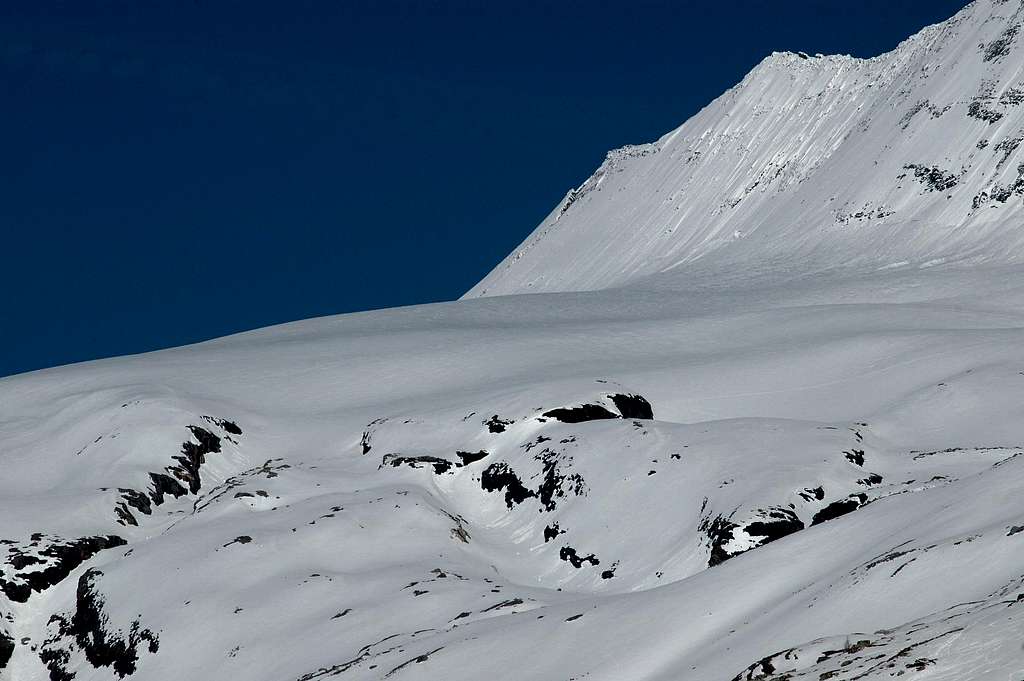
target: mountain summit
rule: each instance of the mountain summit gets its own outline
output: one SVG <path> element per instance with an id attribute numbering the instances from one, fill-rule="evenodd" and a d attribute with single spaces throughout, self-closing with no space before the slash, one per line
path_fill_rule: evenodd
<path id="1" fill-rule="evenodd" d="M 616 149 L 589 179 L 569 193 L 528 238 L 465 297 L 548 291 L 589 290 L 626 285 L 644 278 L 694 267 L 710 273 L 742 268 L 817 271 L 833 268 L 913 267 L 943 262 L 968 264 L 1021 261 L 1024 254 L 1024 156 L 1017 152 L 1024 137 L 1024 9 L 1017 0 L 978 0 L 946 22 L 926 28 L 889 53 L 872 59 L 787 53 L 771 54 L 737 85 L 677 129 L 653 143 Z"/>

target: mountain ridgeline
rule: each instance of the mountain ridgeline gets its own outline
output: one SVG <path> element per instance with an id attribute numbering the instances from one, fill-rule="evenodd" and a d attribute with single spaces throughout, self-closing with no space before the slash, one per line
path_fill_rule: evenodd
<path id="1" fill-rule="evenodd" d="M 653 143 L 615 149 L 592 176 L 568 195 L 517 249 L 465 295 L 471 297 L 527 292 L 587 290 L 625 285 L 649 276 L 695 269 L 711 274 L 741 268 L 793 273 L 842 268 L 920 267 L 943 263 L 1020 262 L 1024 257 L 1024 9 L 1021 0 L 977 0 L 948 21 L 926 28 L 885 55 L 870 59 L 790 53 L 772 53 L 738 84 L 677 129 Z"/>

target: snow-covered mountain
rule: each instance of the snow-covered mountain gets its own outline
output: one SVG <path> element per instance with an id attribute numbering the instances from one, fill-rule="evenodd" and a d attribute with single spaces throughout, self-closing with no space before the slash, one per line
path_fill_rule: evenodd
<path id="1" fill-rule="evenodd" d="M 1024 74 L 1019 42 L 1024 11 L 1017 0 L 980 0 L 946 22 L 923 30 L 888 54 L 873 59 L 784 53 L 771 54 L 740 83 L 677 129 L 653 143 L 613 150 L 595 174 L 568 195 L 528 238 L 466 296 L 607 288 L 699 265 L 712 273 L 752 267 L 811 272 L 840 267 L 918 266 L 940 262 L 1020 262 L 1024 257 L 1024 159 L 1017 151 L 1024 138 Z"/>
<path id="2" fill-rule="evenodd" d="M 1024 281 L 1020 132 L 1024 3 L 982 0 L 874 61 L 777 54 L 699 116 L 654 145 L 615 152 L 593 178 L 573 192 L 525 244 L 462 301 L 303 321 L 167 351 L 58 368 L 0 379 L 0 679 L 15 681 L 237 679 L 264 681 L 373 679 L 659 681 L 919 679 L 1021 681 L 1024 673 Z"/>

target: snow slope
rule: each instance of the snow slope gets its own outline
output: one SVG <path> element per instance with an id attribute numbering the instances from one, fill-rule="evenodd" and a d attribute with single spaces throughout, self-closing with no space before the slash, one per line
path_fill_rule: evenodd
<path id="1" fill-rule="evenodd" d="M 596 191 L 583 195 L 517 264 L 490 277 L 494 290 L 595 289 L 491 297 L 303 321 L 161 352 L 58 368 L 0 379 L 0 680 L 265 680 L 372 679 L 666 681 L 913 679 L 1019 681 L 1024 678 L 1024 269 L 1016 251 L 1020 197 L 984 209 L 993 219 L 951 224 L 962 196 L 938 200 L 920 184 L 902 205 L 936 231 L 872 218 L 826 229 L 756 220 L 818 196 L 802 188 L 833 181 L 850 198 L 885 174 L 831 176 L 823 169 L 841 156 L 835 114 L 807 136 L 805 162 L 823 168 L 790 190 L 751 191 L 745 236 L 711 248 L 717 228 L 675 241 L 684 264 L 664 273 L 646 263 L 647 227 L 618 227 L 618 243 L 593 252 L 626 204 L 607 192 L 617 181 L 646 192 L 657 157 L 634 155 Z M 1018 4 L 982 1 L 877 61 L 774 57 L 725 99 L 743 100 L 764 72 L 772 72 L 771 98 L 827 67 L 862 70 L 861 91 L 885 61 L 923 60 L 923 47 L 975 60 L 979 34 L 1024 18 Z M 744 187 L 759 175 L 725 142 L 705 148 L 718 169 Z M 734 117 L 736 138 L 767 145 L 768 135 L 752 136 L 751 111 Z M 594 232 L 586 247 L 559 253 L 560 234 Z M 992 68 L 1020 67 L 1022 49 L 1012 40 Z M 660 201 L 638 192 L 630 198 L 636 211 L 662 211 Z M 881 119 L 903 113 L 860 92 Z M 530 288 L 519 267 L 552 268 Z M 687 198 L 687 211 L 715 204 Z M 922 139 L 899 147 L 928 149 Z"/>
<path id="2" fill-rule="evenodd" d="M 804 272 L 843 267 L 920 266 L 937 262 L 1020 262 L 1024 256 L 1024 153 L 1024 52 L 1020 27 L 1024 14 L 1020 0 L 977 0 L 949 21 L 923 30 L 888 54 L 872 59 L 773 53 L 736 86 L 677 129 L 653 143 L 613 150 L 592 177 L 569 193 L 533 233 L 465 297 L 544 291 L 585 290 L 617 286 L 699 262 L 713 274 L 751 267 Z"/>
<path id="3" fill-rule="evenodd" d="M 692 298 L 644 288 L 497 298 L 401 309 L 302 322 L 170 351 L 32 373 L 0 380 L 4 629 L 16 645 L 3 673 L 8 679 L 300 679 L 343 678 L 729 679 L 791 668 L 808 679 L 838 669 L 840 678 L 886 678 L 895 669 L 926 679 L 1005 679 L 1024 670 L 1020 595 L 1024 593 L 1024 280 L 1017 268 L 944 269 L 722 289 Z"/>

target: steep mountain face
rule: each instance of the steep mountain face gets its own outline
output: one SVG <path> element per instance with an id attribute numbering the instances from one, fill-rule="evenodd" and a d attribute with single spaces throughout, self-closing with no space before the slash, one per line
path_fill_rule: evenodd
<path id="1" fill-rule="evenodd" d="M 680 127 L 653 143 L 613 150 L 592 177 L 568 194 L 534 232 L 465 297 L 546 291 L 587 290 L 628 284 L 647 276 L 699 266 L 708 273 L 730 272 L 739 267 L 803 272 L 842 267 L 911 267 L 943 263 L 1020 262 L 1024 255 L 1024 107 L 1024 7 L 1019 0 L 977 0 L 948 22 L 927 28 L 890 53 L 873 59 L 782 53 L 770 55 L 739 84 Z"/>
<path id="2" fill-rule="evenodd" d="M 65 367 L 0 379 L 0 679 L 7 681 L 353 680 L 858 681 L 900 677 L 925 681 L 1024 680 L 1024 267 L 1017 248 L 1021 200 L 1010 120 L 1020 120 L 1010 72 L 1021 67 L 1020 3 L 983 0 L 876 61 L 775 55 L 734 91 L 657 145 L 620 151 L 562 206 L 521 258 L 495 271 L 484 298 L 308 320 L 167 351 Z M 972 78 L 983 72 L 1003 76 L 980 100 Z M 490 297 L 506 290 L 597 289 Z M 671 235 L 657 221 L 670 214 L 681 222 Z M 955 80 L 954 57 L 971 75 Z"/>

